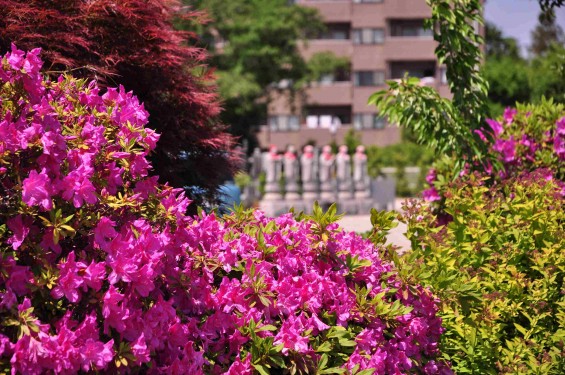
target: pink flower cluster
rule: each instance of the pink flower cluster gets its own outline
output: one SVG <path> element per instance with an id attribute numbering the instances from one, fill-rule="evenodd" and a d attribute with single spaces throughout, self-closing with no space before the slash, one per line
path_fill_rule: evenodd
<path id="1" fill-rule="evenodd" d="M 109 373 L 224 374 L 251 374 L 258 368 L 302 368 L 313 372 L 322 364 L 351 370 L 372 369 L 378 374 L 420 372 L 428 374 L 451 373 L 445 363 L 437 361 L 441 326 L 434 297 L 423 287 L 405 284 L 395 273 L 393 266 L 380 260 L 378 250 L 369 242 L 332 224 L 323 228 L 311 220 L 297 221 L 290 213 L 271 220 L 258 211 L 241 212 L 221 219 L 211 214 L 192 219 L 184 214 L 190 202 L 180 190 L 157 184 L 157 177 L 150 177 L 148 157 L 159 136 L 145 126 L 148 114 L 132 93 L 111 89 L 101 96 L 96 85 L 64 76 L 53 82 L 42 80 L 38 50 L 25 53 L 14 48 L 0 62 L 0 197 L 0 296 L 0 372 L 33 374 L 90 371 Z M 262 341 L 271 343 L 266 353 L 260 350 Z"/>
<path id="2" fill-rule="evenodd" d="M 483 176 L 488 176 L 503 180 L 509 177 L 538 169 L 543 169 L 548 178 L 554 178 L 563 188 L 563 193 L 565 197 L 565 171 L 563 162 L 565 158 L 565 112 L 551 114 L 553 120 L 547 121 L 548 114 L 543 108 L 534 114 L 528 110 L 507 108 L 500 120 L 486 119 L 489 129 L 475 130 L 484 142 L 490 142 L 491 160 L 497 160 L 503 166 L 494 177 L 494 167 L 489 163 L 482 165 L 475 164 L 473 169 L 468 163 L 461 173 L 461 177 L 467 175 L 471 169 Z M 423 198 L 430 202 L 442 200 L 442 194 L 436 183 L 436 171 L 432 170 L 426 179 L 431 187 L 423 192 Z M 485 138 L 485 134 L 492 134 L 492 142 Z M 554 111 L 559 112 L 560 106 L 556 105 Z M 551 125 L 551 128 L 545 127 L 546 123 Z"/>

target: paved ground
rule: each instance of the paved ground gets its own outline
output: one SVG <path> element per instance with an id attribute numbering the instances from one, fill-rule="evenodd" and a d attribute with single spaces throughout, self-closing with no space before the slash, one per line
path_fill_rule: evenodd
<path id="1" fill-rule="evenodd" d="M 361 232 L 359 233 L 365 232 L 371 229 L 370 219 L 370 215 L 347 215 L 338 223 L 345 229 L 350 231 Z M 400 223 L 397 227 L 391 230 L 387 239 L 387 242 L 401 247 L 401 252 L 405 251 L 410 249 L 410 241 L 405 237 L 406 227 L 405 223 Z"/>
<path id="2" fill-rule="evenodd" d="M 344 229 L 361 233 L 371 230 L 370 215 L 346 215 L 339 223 Z M 387 242 L 401 247 L 400 252 L 406 251 L 410 249 L 410 241 L 404 236 L 407 228 L 405 224 L 401 223 L 396 227 L 390 231 Z M 400 210 L 402 199 L 397 199 L 395 203 L 395 209 Z"/>

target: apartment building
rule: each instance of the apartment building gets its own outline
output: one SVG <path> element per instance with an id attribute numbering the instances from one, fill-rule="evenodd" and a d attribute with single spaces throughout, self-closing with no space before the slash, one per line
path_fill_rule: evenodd
<path id="1" fill-rule="evenodd" d="M 367 100 L 372 93 L 385 88 L 385 80 L 401 78 L 406 74 L 421 78 L 426 84 L 435 87 L 443 97 L 450 95 L 445 76 L 445 69 L 438 65 L 434 52 L 436 46 L 431 30 L 424 29 L 423 23 L 432 13 L 424 0 L 294 0 L 297 5 L 317 8 L 326 23 L 327 31 L 304 44 L 301 51 L 306 59 L 319 52 L 330 51 L 339 56 L 347 57 L 350 61 L 350 70 L 323 77 L 319 82 L 313 82 L 302 95 L 295 97 L 293 102 L 284 93 L 274 97 L 269 106 L 267 124 L 260 127 L 258 138 L 262 148 L 274 143 L 280 150 L 291 144 L 299 148 L 311 141 L 320 146 L 334 141 L 341 144 L 348 129 L 355 129 L 361 136 L 363 144 L 385 146 L 400 141 L 400 128 L 389 124 L 379 116 L 375 108 L 367 105 Z"/>

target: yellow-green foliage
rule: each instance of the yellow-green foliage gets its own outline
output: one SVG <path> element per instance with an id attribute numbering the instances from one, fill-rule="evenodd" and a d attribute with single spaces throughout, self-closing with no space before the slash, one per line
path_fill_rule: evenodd
<path id="1" fill-rule="evenodd" d="M 414 278 L 424 285 L 429 285 L 442 301 L 441 315 L 446 329 L 442 342 L 444 357 L 452 362 L 454 371 L 459 374 L 565 374 L 565 346 L 565 209 L 562 185 L 555 179 L 547 180 L 547 171 L 539 170 L 525 173 L 488 188 L 483 179 L 471 176 L 464 182 L 451 183 L 446 189 L 445 212 L 453 218 L 448 224 L 437 226 L 437 218 L 426 204 L 414 203 L 408 205 L 405 219 L 409 226 L 409 234 L 414 251 L 398 261 L 402 278 Z"/>

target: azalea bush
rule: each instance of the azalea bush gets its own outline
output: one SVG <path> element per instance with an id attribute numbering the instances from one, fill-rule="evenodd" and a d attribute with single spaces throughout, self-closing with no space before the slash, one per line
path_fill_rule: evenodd
<path id="1" fill-rule="evenodd" d="M 409 202 L 404 219 L 409 228 L 408 235 L 412 242 L 412 251 L 396 262 L 404 279 L 430 287 L 442 302 L 439 314 L 446 330 L 441 347 L 444 359 L 451 362 L 456 373 L 561 374 L 565 373 L 565 252 L 565 197 L 564 170 L 565 111 L 563 106 L 545 102 L 538 106 L 519 106 L 517 110 L 508 109 L 500 120 L 487 120 L 487 128 L 478 132 L 491 132 L 492 141 L 487 141 L 491 158 L 499 166 L 470 164 L 455 176 L 448 160 L 438 164 L 428 177 L 432 186 L 425 194 L 426 202 Z"/>
<path id="2" fill-rule="evenodd" d="M 358 236 L 339 229 L 334 208 L 324 214 L 317 206 L 311 216 L 287 214 L 273 220 L 260 212 L 240 210 L 223 218 L 202 213 L 197 218 L 184 215 L 190 202 L 180 190 L 158 184 L 147 158 L 160 136 L 144 126 L 148 121 L 146 109 L 122 87 L 101 93 L 95 83 L 63 76 L 52 82 L 41 77 L 39 49 L 24 53 L 13 46 L 0 63 L 0 371 L 24 374 L 94 372 L 112 373 L 225 374 L 316 373 L 321 374 L 450 373 L 447 363 L 437 359 L 442 320 L 436 316 L 437 300 L 429 291 L 398 276 L 391 263 L 380 260 L 379 248 Z"/>
<path id="3" fill-rule="evenodd" d="M 474 162 L 467 162 L 464 169 L 456 175 L 454 170 L 455 159 L 448 157 L 441 159 L 429 173 L 427 177 L 429 188 L 422 193 L 425 200 L 435 203 L 436 208 L 441 209 L 441 203 L 446 193 L 447 186 L 455 179 L 467 180 L 471 174 L 484 178 L 486 184 L 495 185 L 509 178 L 513 178 L 523 172 L 529 172 L 539 169 L 545 170 L 548 178 L 553 178 L 557 180 L 557 184 L 564 187 L 565 177 L 565 106 L 561 104 L 556 104 L 549 100 L 544 100 L 540 105 L 518 105 L 517 109 L 507 108 L 499 120 L 487 119 L 484 129 L 474 130 L 486 145 L 488 149 L 489 157 L 484 163 Z"/>
<path id="4" fill-rule="evenodd" d="M 74 77 L 97 80 L 98 87 L 112 87 L 120 84 L 135 92 L 151 115 L 149 126 L 163 135 L 150 158 L 160 177 L 175 187 L 187 187 L 187 195 L 202 204 L 215 199 L 218 187 L 240 166 L 240 155 L 231 151 L 236 142 L 219 119 L 221 106 L 207 50 L 197 46 L 199 39 L 195 30 L 179 31 L 174 27 L 187 21 L 196 27 L 206 20 L 204 14 L 191 10 L 179 0 L 98 0 L 94 1 L 74 0 L 0 0 L 0 55 L 9 51 L 12 42 L 24 49 L 42 48 L 46 68 L 43 72 L 55 80 L 61 71 L 72 71 Z"/>

